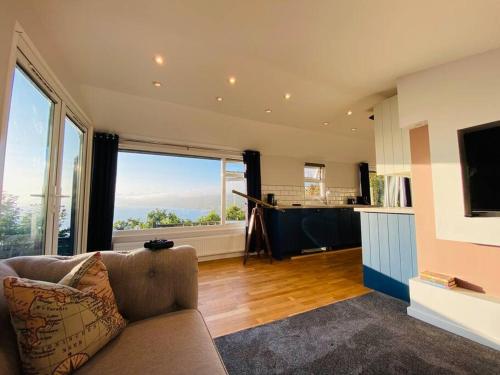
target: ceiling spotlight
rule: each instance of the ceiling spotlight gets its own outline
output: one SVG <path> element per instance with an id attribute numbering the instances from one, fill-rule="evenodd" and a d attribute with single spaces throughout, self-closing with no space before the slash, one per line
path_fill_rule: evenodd
<path id="1" fill-rule="evenodd" d="M 355 128 L 351 128 L 352 133 L 353 132 L 355 132 L 359 129 Z"/>
<path id="2" fill-rule="evenodd" d="M 347 111 L 346 115 L 347 114 L 349 116 L 353 114 L 353 113 L 351 110 Z"/>
<path id="3" fill-rule="evenodd" d="M 164 64 L 164 60 L 162 56 L 161 55 L 157 55 L 154 57 L 154 61 L 159 65 L 163 65 Z"/>
<path id="4" fill-rule="evenodd" d="M 270 113 L 273 111 L 269 108 L 268 108 L 266 109 L 265 110 L 266 113 Z"/>
<path id="5" fill-rule="evenodd" d="M 323 122 L 324 127 L 325 126 L 329 125 L 329 122 L 325 122 L 327 121 Z"/>
<path id="6" fill-rule="evenodd" d="M 284 96 L 285 100 L 289 100 L 291 98 L 291 94 L 289 93 L 285 93 Z"/>
<path id="7" fill-rule="evenodd" d="M 222 102 L 223 100 L 223 98 L 219 96 L 217 96 L 216 99 L 217 102 Z"/>
<path id="8" fill-rule="evenodd" d="M 161 82 L 157 81 L 153 81 L 152 84 L 156 87 L 160 87 L 161 86 Z"/>
<path id="9" fill-rule="evenodd" d="M 231 85 L 235 85 L 236 81 L 236 78 L 234 76 L 230 76 L 232 77 L 229 77 L 228 81 Z"/>

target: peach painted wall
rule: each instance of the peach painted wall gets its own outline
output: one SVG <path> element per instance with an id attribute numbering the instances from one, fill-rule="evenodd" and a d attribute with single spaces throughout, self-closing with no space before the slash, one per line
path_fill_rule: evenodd
<path id="1" fill-rule="evenodd" d="M 436 238 L 432 177 L 428 126 L 423 126 L 410 131 L 411 154 L 412 160 L 412 187 L 416 225 L 417 250 L 418 266 L 420 271 L 429 270 L 452 275 L 458 277 L 460 286 L 483 292 L 490 295 L 500 296 L 500 247 L 480 245 L 469 243 L 441 240 Z"/>

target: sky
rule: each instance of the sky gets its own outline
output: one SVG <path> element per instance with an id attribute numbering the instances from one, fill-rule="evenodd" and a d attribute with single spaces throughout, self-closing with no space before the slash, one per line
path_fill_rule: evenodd
<path id="1" fill-rule="evenodd" d="M 9 119 L 7 139 L 6 155 L 4 171 L 3 189 L 5 193 L 17 196 L 22 207 L 40 203 L 42 198 L 32 197 L 33 194 L 43 195 L 48 163 L 48 146 L 50 130 L 49 125 L 52 113 L 53 104 L 42 92 L 36 89 L 20 69 L 16 69 Z"/>

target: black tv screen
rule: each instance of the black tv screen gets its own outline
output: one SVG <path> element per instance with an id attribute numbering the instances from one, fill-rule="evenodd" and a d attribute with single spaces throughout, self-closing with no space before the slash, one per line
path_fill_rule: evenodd
<path id="1" fill-rule="evenodd" d="M 488 213 L 496 215 L 500 212 L 500 121 L 495 122 L 461 130 L 459 132 L 459 139 L 465 200 L 466 216 L 476 216 L 487 215 Z"/>

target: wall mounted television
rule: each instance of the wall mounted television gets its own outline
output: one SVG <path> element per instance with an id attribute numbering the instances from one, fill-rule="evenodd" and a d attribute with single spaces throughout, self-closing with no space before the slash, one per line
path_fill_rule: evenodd
<path id="1" fill-rule="evenodd" d="M 459 130 L 458 132 L 463 184 L 465 211 L 465 216 L 500 216 L 500 121 L 494 122 Z"/>

